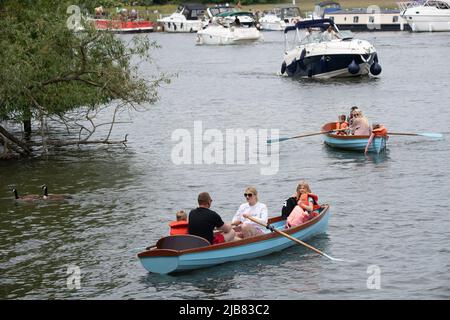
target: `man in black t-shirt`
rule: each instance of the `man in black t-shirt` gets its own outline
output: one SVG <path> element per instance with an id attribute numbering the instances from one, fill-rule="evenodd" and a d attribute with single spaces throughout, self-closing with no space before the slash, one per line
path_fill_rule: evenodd
<path id="1" fill-rule="evenodd" d="M 210 195 L 206 192 L 201 192 L 198 197 L 199 208 L 192 210 L 189 214 L 188 230 L 189 234 L 199 236 L 207 240 L 212 244 L 222 243 L 234 240 L 235 233 L 230 224 L 225 224 L 219 215 L 215 212 L 209 209 L 212 202 Z M 216 228 L 224 233 L 214 234 L 214 229 Z"/>

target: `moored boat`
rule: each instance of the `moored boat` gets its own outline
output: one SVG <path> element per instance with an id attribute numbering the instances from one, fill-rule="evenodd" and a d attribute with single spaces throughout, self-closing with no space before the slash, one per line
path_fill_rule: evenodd
<path id="1" fill-rule="evenodd" d="M 324 143 L 329 146 L 333 148 L 345 150 L 354 151 L 364 152 L 368 142 L 370 136 L 352 135 L 339 135 L 332 131 L 336 129 L 336 122 L 326 123 L 322 128 L 322 132 L 328 132 L 324 136 Z M 384 151 L 386 147 L 388 136 L 376 136 L 373 140 L 367 152 L 380 153 Z"/>
<path id="2" fill-rule="evenodd" d="M 140 261 L 145 269 L 150 272 L 162 274 L 181 272 L 208 267 L 228 262 L 255 258 L 270 254 L 288 248 L 296 243 L 278 233 L 268 231 L 264 234 L 239 241 L 210 245 L 208 241 L 200 237 L 189 235 L 170 236 L 160 239 L 155 246 L 138 254 Z M 269 223 L 275 228 L 299 240 L 306 240 L 318 234 L 326 232 L 331 212 L 328 205 L 322 205 L 319 215 L 315 217 L 303 224 L 289 229 L 284 229 L 285 221 L 281 217 L 277 217 L 269 219 Z"/>
<path id="3" fill-rule="evenodd" d="M 116 33 L 128 33 L 149 32 L 153 32 L 154 28 L 154 24 L 152 21 L 144 20 L 129 20 L 125 21 L 121 20 L 103 19 L 93 19 L 93 21 L 97 30 L 109 31 Z"/>
<path id="4" fill-rule="evenodd" d="M 162 18 L 157 20 L 158 23 L 162 24 L 165 32 L 178 33 L 192 33 L 202 29 L 205 22 L 205 14 L 206 6 L 202 4 L 187 3 L 185 4 L 181 4 L 176 11 L 169 16 Z"/>
<path id="5" fill-rule="evenodd" d="M 446 31 L 450 31 L 450 0 L 442 0 L 438 1 L 434 0 L 428 0 L 426 1 L 417 1 L 399 2 L 398 4 L 403 11 L 402 11 L 401 15 L 407 22 L 410 26 L 413 32 L 425 32 Z"/>
<path id="6" fill-rule="evenodd" d="M 249 12 L 225 12 L 215 16 L 207 26 L 201 30 L 197 32 L 197 44 L 201 45 L 205 44 L 210 45 L 224 45 L 235 44 L 245 42 L 257 41 L 261 38 L 261 34 L 254 24 L 253 14 Z M 234 23 L 235 19 L 239 19 L 240 20 L 239 24 Z"/>

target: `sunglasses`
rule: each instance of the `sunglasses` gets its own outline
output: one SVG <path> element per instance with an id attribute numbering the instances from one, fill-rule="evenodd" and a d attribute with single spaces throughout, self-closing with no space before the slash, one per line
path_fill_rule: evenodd
<path id="1" fill-rule="evenodd" d="M 244 193 L 244 197 L 251 197 L 254 195 L 252 193 L 246 194 L 248 193 Z"/>

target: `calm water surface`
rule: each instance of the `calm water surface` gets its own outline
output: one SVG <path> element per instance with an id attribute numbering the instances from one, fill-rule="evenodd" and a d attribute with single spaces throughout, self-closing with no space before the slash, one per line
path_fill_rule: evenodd
<path id="1" fill-rule="evenodd" d="M 117 127 L 114 139 L 129 133 L 128 147 L 70 149 L 47 158 L 0 163 L 0 298 L 45 299 L 51 298 L 194 299 L 450 299 L 450 190 L 448 162 L 450 151 L 448 140 L 433 140 L 417 137 L 391 136 L 386 155 L 376 156 L 333 151 L 324 146 L 319 135 L 280 143 L 279 169 L 276 175 L 262 176 L 259 165 L 173 165 L 171 133 L 180 127 L 193 132 L 194 121 L 202 121 L 203 129 L 217 129 L 224 133 L 226 129 L 279 129 L 282 137 L 319 131 L 324 121 L 334 121 L 339 113 L 348 113 L 350 106 L 358 104 L 373 122 L 380 122 L 395 132 L 450 132 L 448 124 L 450 34 L 360 33 L 357 37 L 373 41 L 378 51 L 383 71 L 379 79 L 359 79 L 321 82 L 313 81 L 296 81 L 278 76 L 284 48 L 282 33 L 264 33 L 264 42 L 240 46 L 204 47 L 194 46 L 195 34 L 149 34 L 163 47 L 154 53 L 156 65 L 162 71 L 176 75 L 171 84 L 160 89 L 161 100 L 147 111 L 131 115 L 134 124 Z M 208 190 L 214 199 L 213 208 L 229 221 L 243 199 L 243 191 L 246 185 L 256 185 L 262 202 L 267 204 L 271 216 L 277 215 L 284 199 L 294 192 L 297 182 L 306 178 L 322 202 L 329 203 L 333 212 L 327 233 L 310 240 L 311 245 L 335 257 L 357 260 L 357 264 L 332 262 L 302 247 L 295 246 L 282 252 L 257 259 L 233 263 L 176 276 L 163 276 L 146 273 L 136 256 L 141 247 L 151 244 L 168 233 L 167 225 L 178 208 L 195 208 L 197 193 Z M 74 194 L 74 199 L 65 203 L 14 204 L 10 188 L 13 184 L 23 193 L 38 193 L 42 183 L 48 184 L 50 192 Z M 81 270 L 81 290 L 69 290 L 66 285 L 68 265 L 78 266 Z M 367 267 L 375 264 L 381 269 L 381 290 L 367 289 Z M 140 70 L 149 76 L 155 71 L 155 66 L 143 64 Z"/>

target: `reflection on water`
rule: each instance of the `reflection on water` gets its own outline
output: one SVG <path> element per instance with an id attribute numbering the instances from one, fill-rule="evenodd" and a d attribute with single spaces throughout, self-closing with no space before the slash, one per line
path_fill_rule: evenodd
<path id="1" fill-rule="evenodd" d="M 342 160 L 348 162 L 361 163 L 368 162 L 366 163 L 380 164 L 384 162 L 389 161 L 389 147 L 383 152 L 379 153 L 375 153 L 371 152 L 365 155 L 364 152 L 358 151 L 342 150 L 338 150 L 327 145 L 323 143 L 323 148 L 325 151 L 327 156 L 333 159 Z"/>

